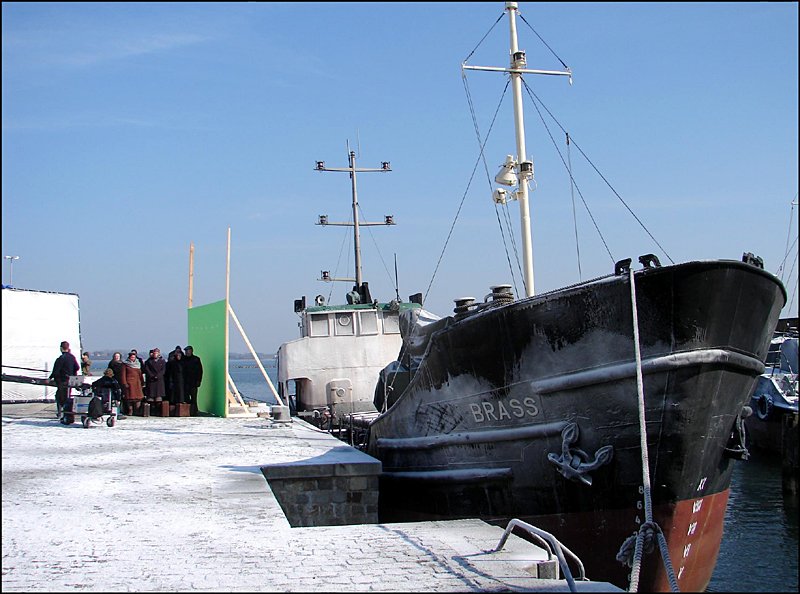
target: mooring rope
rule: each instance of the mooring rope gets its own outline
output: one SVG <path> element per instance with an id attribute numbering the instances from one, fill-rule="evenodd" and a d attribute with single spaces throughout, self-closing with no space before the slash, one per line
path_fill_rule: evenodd
<path id="1" fill-rule="evenodd" d="M 632 267 L 629 272 L 633 325 L 637 388 L 638 396 L 638 409 L 642 466 L 643 490 L 645 514 L 645 521 L 641 526 L 635 537 L 635 543 L 629 591 L 634 592 L 638 591 L 639 578 L 643 551 L 646 537 L 648 541 L 648 549 L 652 550 L 652 538 L 656 535 L 669 580 L 671 591 L 679 592 L 666 541 L 661 529 L 653 520 L 651 496 L 651 484 L 649 472 L 649 461 L 647 440 L 643 380 L 634 271 Z M 630 537 L 623 545 L 618 555 L 618 559 L 630 550 Z"/>

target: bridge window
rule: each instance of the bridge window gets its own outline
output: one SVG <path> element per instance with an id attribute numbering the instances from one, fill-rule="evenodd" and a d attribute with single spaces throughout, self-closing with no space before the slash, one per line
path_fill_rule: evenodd
<path id="1" fill-rule="evenodd" d="M 310 336 L 329 336 L 330 334 L 328 318 L 328 314 L 310 314 Z"/>
<path id="2" fill-rule="evenodd" d="M 378 326 L 377 315 L 375 311 L 363 311 L 359 312 L 360 330 L 360 335 L 374 335 L 379 333 Z"/>
<path id="3" fill-rule="evenodd" d="M 400 332 L 399 325 L 399 315 L 395 312 L 384 312 L 383 317 L 384 334 L 397 334 Z"/>

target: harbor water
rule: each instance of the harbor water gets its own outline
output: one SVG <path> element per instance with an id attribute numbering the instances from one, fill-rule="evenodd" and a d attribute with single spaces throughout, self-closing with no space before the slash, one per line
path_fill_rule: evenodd
<path id="1" fill-rule="evenodd" d="M 754 450 L 749 461 L 735 463 L 721 549 L 715 570 L 708 588 L 709 592 L 773 592 L 798 591 L 798 494 L 783 494 L 780 458 Z M 229 366 L 230 374 L 244 400 L 255 400 L 274 404 L 275 400 L 255 361 L 251 359 L 232 359 Z M 266 359 L 261 362 L 273 383 L 277 386 L 277 371 L 274 359 Z M 93 372 L 100 375 L 101 370 Z"/>

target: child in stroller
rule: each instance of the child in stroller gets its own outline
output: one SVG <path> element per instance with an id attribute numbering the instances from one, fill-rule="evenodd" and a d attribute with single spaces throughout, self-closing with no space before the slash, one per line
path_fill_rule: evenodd
<path id="1" fill-rule="evenodd" d="M 113 377 L 114 373 L 111 368 L 107 368 L 101 378 L 92 383 L 92 390 L 94 395 L 88 406 L 87 417 L 83 423 L 87 428 L 91 423 L 98 424 L 102 422 L 104 414 L 110 415 L 107 425 L 114 426 L 116 414 L 116 409 L 121 399 L 122 391 L 117 380 Z"/>

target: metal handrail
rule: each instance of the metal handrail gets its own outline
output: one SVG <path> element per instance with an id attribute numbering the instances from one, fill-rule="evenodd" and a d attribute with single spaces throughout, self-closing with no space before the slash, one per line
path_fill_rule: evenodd
<path id="1" fill-rule="evenodd" d="M 571 559 L 575 561 L 579 569 L 579 580 L 586 581 L 584 565 L 579 558 L 553 535 L 532 525 L 517 519 L 511 519 L 508 524 L 503 535 L 494 550 L 494 552 L 499 552 L 505 544 L 512 531 L 515 527 L 519 528 L 545 541 L 558 558 L 560 568 L 569 586 L 571 592 L 576 592 L 577 590 L 575 582 L 566 560 L 564 553 L 568 554 Z"/>

